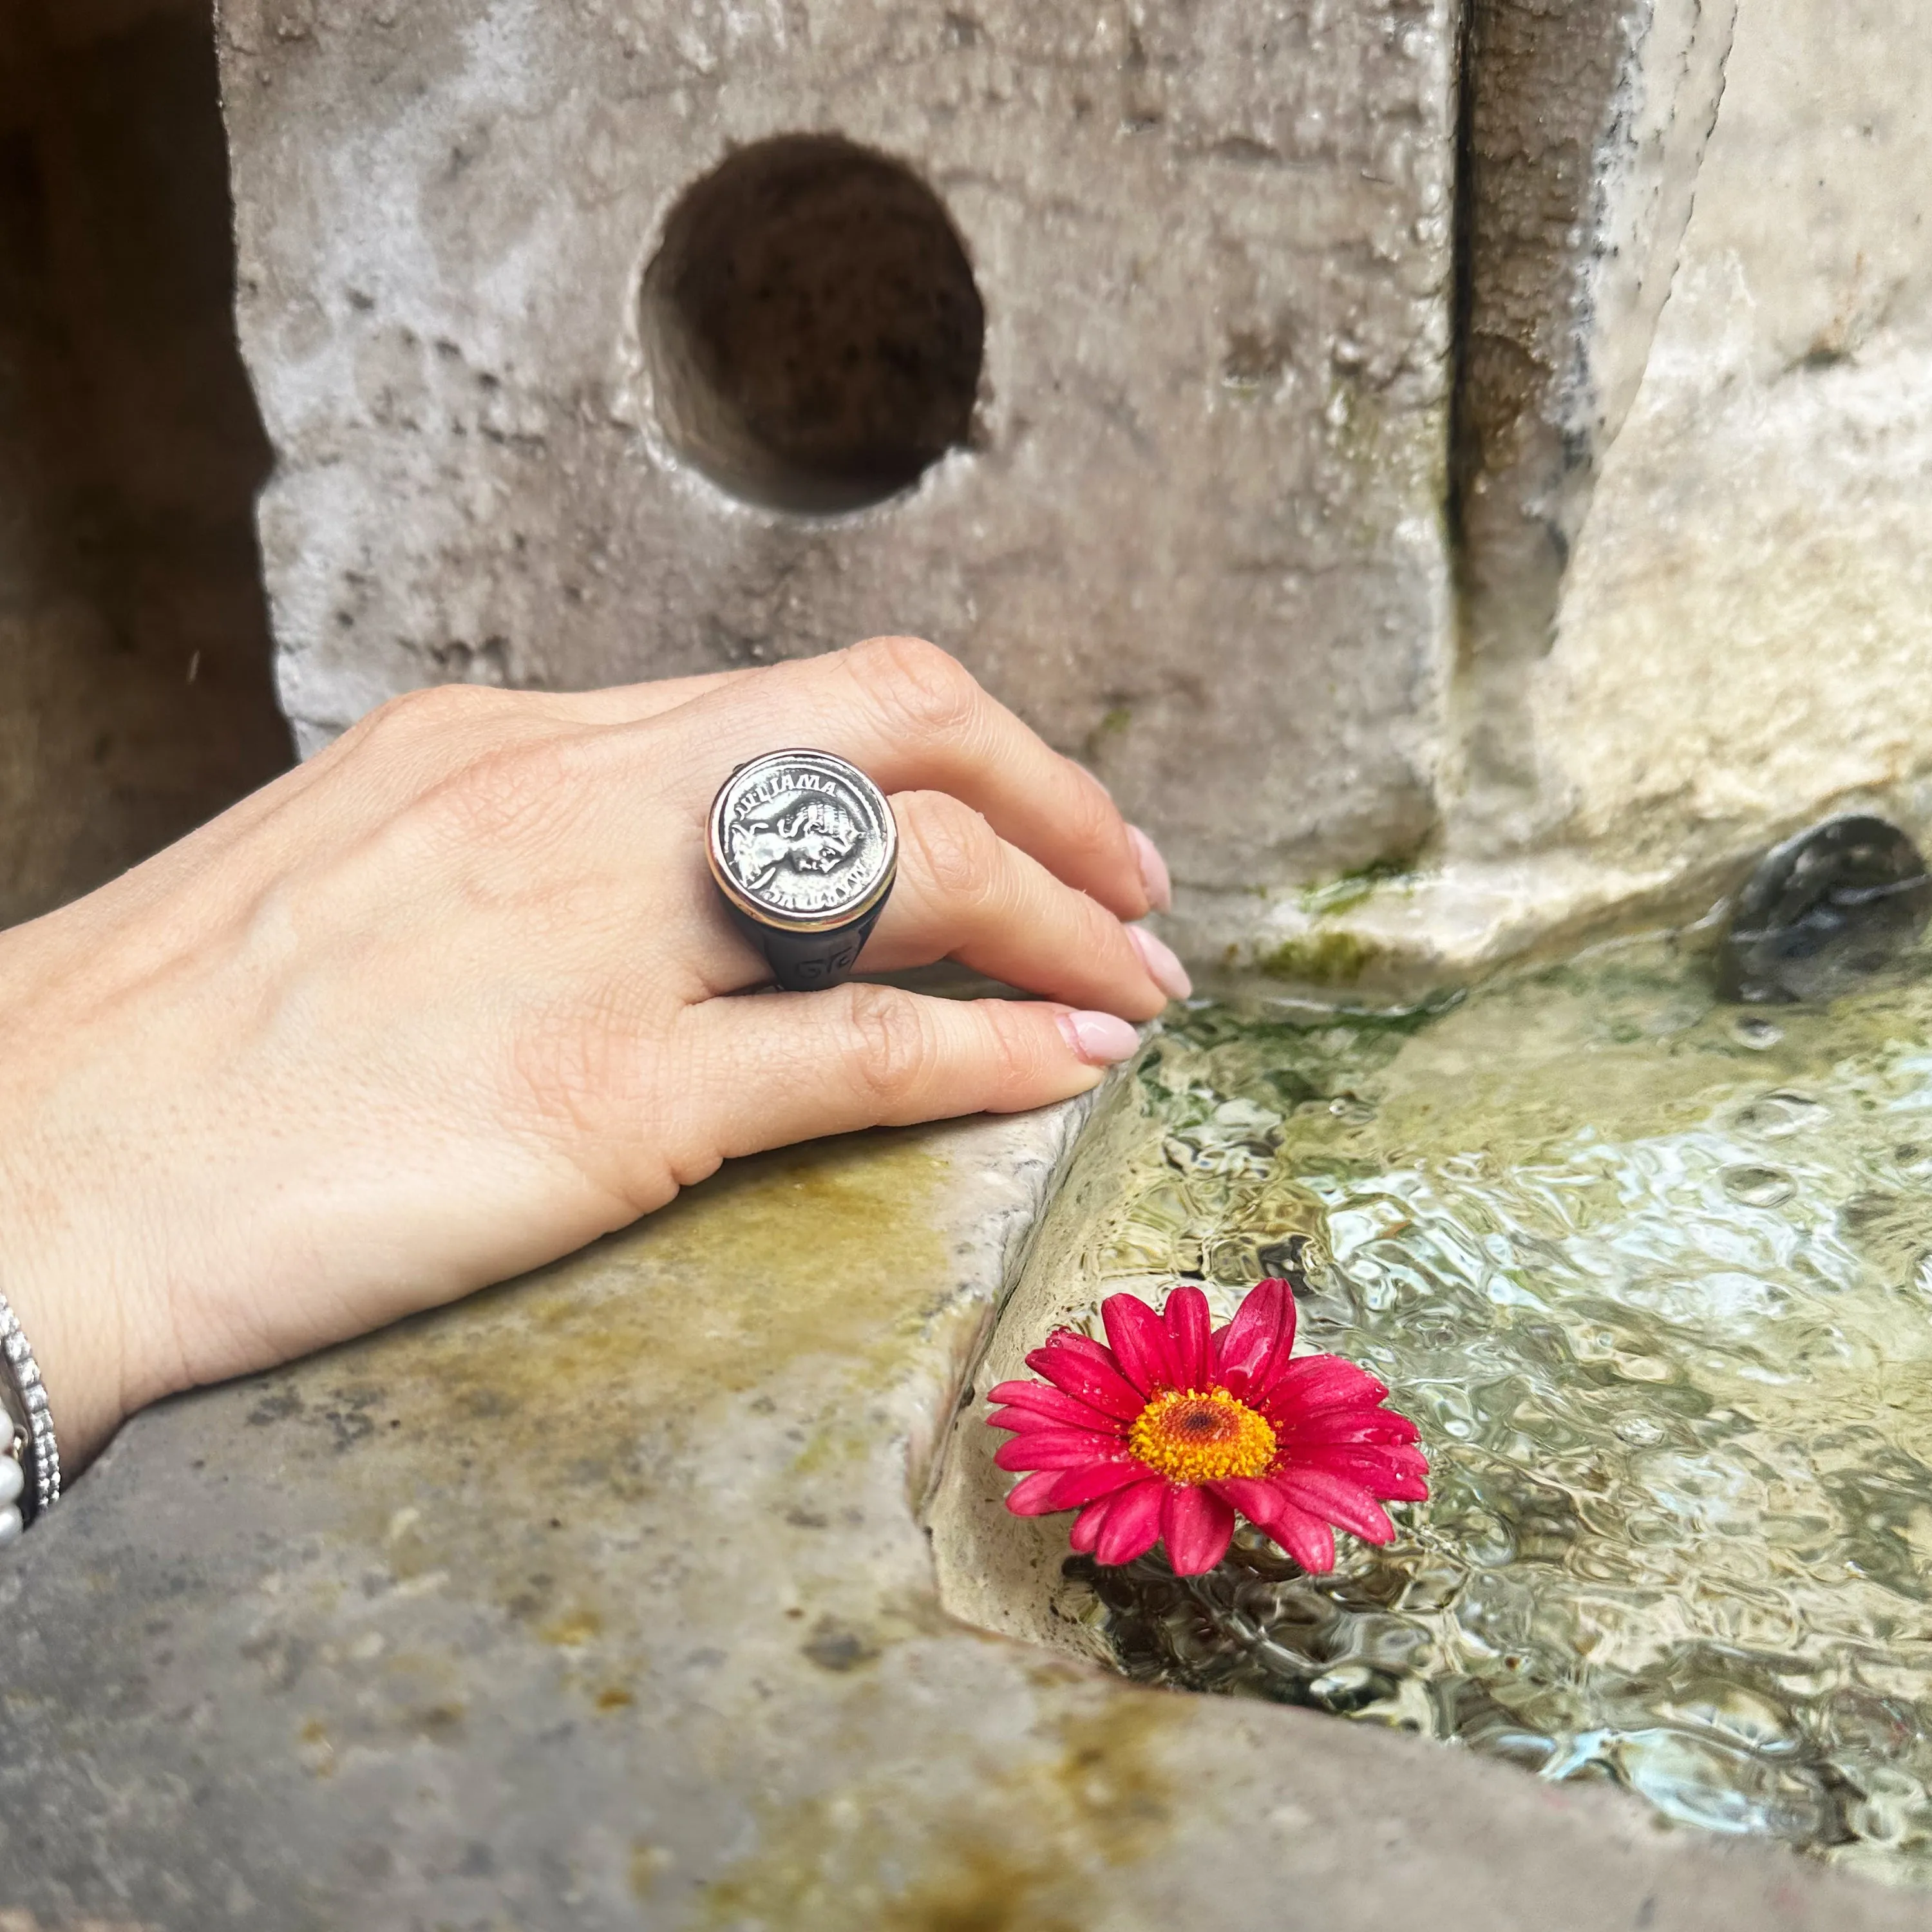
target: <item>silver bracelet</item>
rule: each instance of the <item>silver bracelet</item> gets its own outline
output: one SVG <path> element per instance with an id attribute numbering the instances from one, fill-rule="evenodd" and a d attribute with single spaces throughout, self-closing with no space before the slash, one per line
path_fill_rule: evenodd
<path id="1" fill-rule="evenodd" d="M 4 1426 L 4 1439 L 0 1439 L 0 1546 L 15 1540 L 26 1527 L 58 1501 L 61 1493 L 61 1471 L 58 1444 L 46 1394 L 33 1352 L 4 1294 L 0 1294 L 0 1426 Z"/>

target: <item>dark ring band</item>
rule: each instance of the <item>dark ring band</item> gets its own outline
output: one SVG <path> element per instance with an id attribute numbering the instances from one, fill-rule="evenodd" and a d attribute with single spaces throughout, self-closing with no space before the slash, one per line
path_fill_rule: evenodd
<path id="1" fill-rule="evenodd" d="M 898 833 L 889 802 L 880 789 L 857 768 L 829 753 L 799 747 L 766 754 L 734 769 L 718 790 L 708 818 L 707 855 L 711 872 L 734 925 L 764 953 L 778 986 L 790 992 L 833 987 L 849 978 L 890 894 L 896 869 Z"/>
<path id="2" fill-rule="evenodd" d="M 727 898 L 727 908 L 736 926 L 763 954 L 771 968 L 775 984 L 783 991 L 811 991 L 833 987 L 848 980 L 883 909 L 883 901 L 854 925 L 826 932 L 791 934 L 752 918 Z"/>

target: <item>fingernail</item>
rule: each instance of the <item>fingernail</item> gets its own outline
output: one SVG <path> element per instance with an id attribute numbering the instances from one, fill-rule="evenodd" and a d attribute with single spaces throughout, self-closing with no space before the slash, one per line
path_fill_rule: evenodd
<path id="1" fill-rule="evenodd" d="M 1075 1010 L 1059 1016 L 1060 1028 L 1076 1054 L 1090 1065 L 1110 1065 L 1126 1059 L 1137 1050 L 1139 1042 L 1136 1028 L 1118 1016 L 1102 1012 Z"/>
<path id="2" fill-rule="evenodd" d="M 1172 908 L 1172 890 L 1169 872 L 1162 856 L 1148 836 L 1138 827 L 1130 825 L 1126 828 L 1145 890 L 1153 908 L 1165 911 Z"/>
<path id="3" fill-rule="evenodd" d="M 1171 1000 L 1185 1000 L 1192 991 L 1191 980 L 1180 960 L 1170 948 L 1151 932 L 1135 925 L 1126 928 L 1152 980 Z"/>

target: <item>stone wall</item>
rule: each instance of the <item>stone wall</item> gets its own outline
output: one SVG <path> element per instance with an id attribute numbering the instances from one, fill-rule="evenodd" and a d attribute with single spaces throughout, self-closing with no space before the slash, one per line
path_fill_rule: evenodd
<path id="1" fill-rule="evenodd" d="M 1670 292 L 1622 432 L 1604 449 L 1595 493 L 1566 573 L 1550 650 L 1526 684 L 1543 833 L 1644 868 L 1702 868 L 1834 802 L 1870 797 L 1922 827 L 1931 801 L 1917 789 L 1932 764 L 1932 159 L 1928 156 L 1924 76 L 1932 70 L 1932 14 L 1906 3 L 1821 7 L 1812 0 L 1741 0 L 1724 93 Z"/>
<path id="2" fill-rule="evenodd" d="M 1425 866 L 1409 877 L 1272 898 L 1249 930 L 1222 913 L 1215 935 L 1240 962 L 1352 991 L 1456 975 L 1526 947 L 1570 945 L 1632 920 L 1702 913 L 1774 839 L 1834 810 L 1874 807 L 1924 837 L 1932 821 L 1932 626 L 1926 594 L 1932 478 L 1932 250 L 1919 81 L 1932 57 L 1932 20 L 1902 3 L 1828 7 L 1812 0 L 1629 0 L 1552 10 L 1513 0 L 1474 0 L 1468 46 L 1452 522 L 1458 538 L 1459 649 L 1438 770 L 1439 818 Z"/>
<path id="3" fill-rule="evenodd" d="M 770 8 L 226 0 L 220 18 L 238 216 L 243 339 L 279 461 L 261 516 L 286 708 L 311 746 L 393 691 L 451 676 L 565 686 L 758 662 L 892 630 L 923 632 L 955 652 L 1056 743 L 1090 760 L 1201 890 L 1226 894 L 1410 850 L 1427 834 L 1450 608 L 1442 526 L 1450 273 L 1453 38 L 1447 0 L 1072 8 L 1028 0 L 800 0 Z M 854 509 L 838 436 L 813 388 L 892 394 L 914 416 L 934 384 L 942 454 L 910 487 Z M 948 368 L 905 368 L 952 325 L 911 326 L 956 298 L 984 336 L 948 436 Z M 834 136 L 890 161 L 875 180 L 828 181 L 826 154 L 757 146 L 795 135 Z M 935 196 L 974 284 L 961 291 L 896 194 Z M 808 243 L 745 240 L 767 218 Z M 747 332 L 775 326 L 777 358 L 746 350 Z M 685 201 L 731 154 L 741 172 Z M 770 394 L 733 389 L 747 362 Z"/>
<path id="4" fill-rule="evenodd" d="M 938 638 L 1060 746 L 1094 764 L 1169 848 L 1182 887 L 1174 935 L 1196 960 L 1260 980 L 1371 993 L 1654 914 L 1696 911 L 1771 839 L 1825 811 L 1871 803 L 1924 832 L 1927 266 L 1913 87 L 1931 29 L 1900 0 L 1597 0 L 1554 10 L 1516 0 L 1158 10 L 816 5 L 656 15 L 652 6 L 230 0 L 221 20 L 248 356 L 276 465 L 261 514 L 286 706 L 310 747 L 394 689 L 452 676 L 560 686 L 763 660 L 897 628 Z M 267 634 L 246 513 L 271 458 L 236 362 L 206 14 L 191 0 L 92 0 L 10 10 L 0 92 L 0 919 L 26 916 L 118 869 L 273 772 L 285 754 L 262 680 Z"/>
<path id="5" fill-rule="evenodd" d="M 901 628 L 945 644 L 1055 742 L 1094 765 L 1167 845 L 1182 886 L 1174 936 L 1199 962 L 1367 990 L 1709 900 L 1769 838 L 1834 804 L 1872 798 L 1915 818 L 1918 697 L 1924 238 L 1911 92 L 1928 28 L 1899 0 L 1596 0 L 1556 9 L 1514 0 L 1149 8 L 809 2 L 743 9 L 226 0 L 221 26 L 239 221 L 244 341 L 279 460 L 261 513 L 285 704 L 310 746 L 394 690 L 440 678 L 568 686 L 763 661 Z"/>

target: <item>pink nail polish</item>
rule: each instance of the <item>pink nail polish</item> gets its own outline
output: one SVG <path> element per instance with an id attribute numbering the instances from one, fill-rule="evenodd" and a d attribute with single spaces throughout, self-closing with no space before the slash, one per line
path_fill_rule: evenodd
<path id="1" fill-rule="evenodd" d="M 1125 1060 L 1136 1051 L 1139 1043 L 1137 1031 L 1130 1023 L 1113 1015 L 1101 1012 L 1074 1010 L 1060 1016 L 1061 1029 L 1076 1054 L 1090 1064 L 1106 1066 Z"/>
<path id="2" fill-rule="evenodd" d="M 1192 991 L 1191 979 L 1176 954 L 1150 931 L 1136 925 L 1126 928 L 1151 978 L 1170 1000 L 1184 1000 Z"/>
<path id="3" fill-rule="evenodd" d="M 1169 872 L 1162 856 L 1148 836 L 1138 827 L 1130 825 L 1127 829 L 1144 889 L 1153 908 L 1162 911 L 1172 909 L 1172 891 Z"/>

